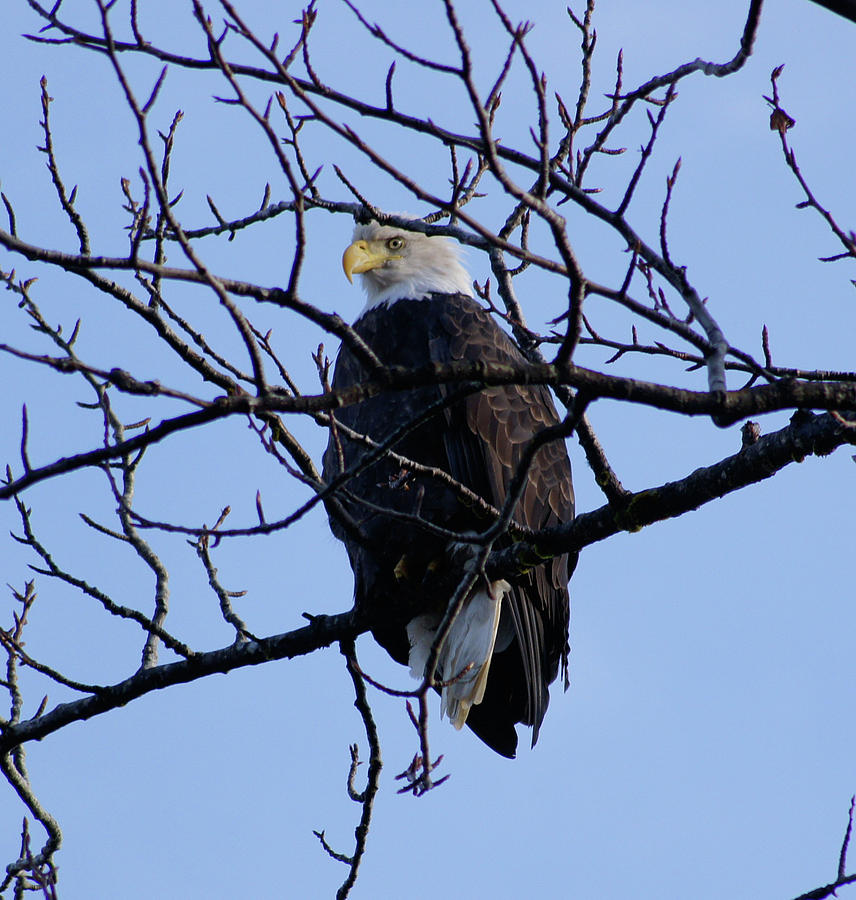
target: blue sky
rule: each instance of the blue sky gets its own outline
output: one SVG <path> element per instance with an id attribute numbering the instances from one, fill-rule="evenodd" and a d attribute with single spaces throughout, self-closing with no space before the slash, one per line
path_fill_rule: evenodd
<path id="1" fill-rule="evenodd" d="M 400 701 L 372 693 L 386 761 L 369 846 L 353 897 L 757 898 L 790 897 L 834 879 L 850 795 L 856 792 L 853 553 L 854 463 L 845 449 L 789 468 L 771 480 L 672 521 L 586 549 L 572 582 L 571 690 L 554 692 L 538 746 L 511 763 L 494 755 L 471 735 L 434 721 L 431 741 L 451 779 L 421 800 L 396 795 L 395 777 L 416 752 L 413 732 Z M 350 742 L 366 747 L 342 658 L 333 649 L 157 693 L 27 748 L 32 784 L 65 831 L 59 862 L 63 898 L 332 897 L 345 869 L 325 856 L 311 830 L 323 828 L 334 847 L 349 853 L 359 810 L 344 794 Z M 801 196 L 783 161 L 764 100 L 772 67 L 785 62 L 781 103 L 797 122 L 790 139 L 812 188 L 849 229 L 856 199 L 852 162 L 856 28 L 806 0 L 779 0 L 766 8 L 755 55 L 736 77 L 686 79 L 629 217 L 655 243 L 666 175 L 679 155 L 683 162 L 670 223 L 671 246 L 734 345 L 760 355 L 761 324 L 769 327 L 774 360 L 783 366 L 852 369 L 856 305 L 853 263 L 821 264 L 838 246 L 814 213 L 794 209 Z M 0 35 L 0 178 L 25 240 L 73 251 L 75 236 L 57 208 L 39 144 L 39 77 L 48 76 L 57 153 L 92 230 L 94 252 L 111 256 L 126 249 L 119 178 L 133 177 L 141 162 L 132 123 L 106 61 L 73 47 L 38 47 L 18 37 L 37 26 L 26 2 L 14 0 Z M 184 109 L 171 184 L 186 193 L 176 210 L 187 227 L 211 223 L 206 193 L 228 218 L 251 212 L 269 181 L 274 200 L 288 192 L 269 148 L 241 111 L 211 101 L 228 89 L 213 76 L 169 73 L 153 120 L 163 130 Z M 287 514 L 306 497 L 260 450 L 246 424 L 237 419 L 151 449 L 138 481 L 139 511 L 174 522 L 210 522 L 230 503 L 233 525 L 254 521 L 256 489 L 262 491 L 268 519 Z M 227 587 L 248 591 L 235 604 L 254 632 L 273 634 L 301 625 L 301 613 L 345 610 L 353 587 L 344 552 L 317 511 L 289 533 L 217 547 L 215 562 Z M 698 56 L 719 61 L 733 55 L 745 19 L 744 3 L 602 2 L 596 13 L 599 44 L 593 95 L 610 90 L 615 54 L 623 46 L 626 87 Z M 151 576 L 135 559 L 82 525 L 78 511 L 111 525 L 112 501 L 99 472 L 84 472 L 28 491 L 35 528 L 60 561 L 125 604 L 151 609 Z M 739 449 L 740 430 L 602 401 L 590 416 L 625 487 L 638 490 L 686 475 Z M 84 321 L 78 351 L 90 363 L 202 391 L 128 314 L 82 284 L 1 252 L 0 268 L 40 278 L 33 292 L 51 321 Z M 27 646 L 33 655 L 82 680 L 114 682 L 134 671 L 142 642 L 137 627 L 110 621 L 89 601 L 40 577 Z M 34 464 L 90 447 L 100 438 L 84 385 L 2 358 L 2 460 L 18 464 L 20 404 L 27 402 Z M 379 103 L 390 55 L 360 32 L 344 4 L 321 0 L 314 61 L 321 77 Z M 172 629 L 201 649 L 231 641 L 194 552 L 180 537 L 149 536 L 172 570 Z M 199 248 L 215 272 L 272 286 L 287 278 L 293 229 L 283 217 L 234 239 L 208 238 Z M 352 228 L 346 217 L 314 212 L 301 295 L 351 320 L 363 304 L 338 267 Z M 554 90 L 572 100 L 578 78 L 578 39 L 560 4 L 507 2 L 509 15 L 535 21 L 529 41 Z M 350 200 L 331 172 L 334 162 L 383 208 L 426 211 L 346 148 L 307 127 L 306 142 L 328 195 Z M 396 8 L 372 1 L 360 7 L 404 43 L 454 62 L 454 47 L 439 2 Z M 459 130 L 472 130 L 472 116 L 457 93 L 399 63 L 395 95 L 403 107 Z M 336 340 L 275 309 L 250 309 L 307 390 L 317 390 L 309 354 L 322 339 L 331 353 Z M 341 112 L 344 118 L 439 191 L 448 175 L 445 152 Z M 626 259 L 612 234 L 564 206 L 576 250 L 590 277 L 617 285 Z M 183 4 L 141 3 L 144 31 L 171 48 L 201 45 Z M 504 53 L 488 5 L 478 0 L 461 12 L 486 87 Z M 182 287 L 171 296 L 226 353 L 242 351 L 212 295 Z M 565 307 L 563 285 L 532 271 L 517 283 L 530 322 L 538 327 Z M 620 136 L 627 154 L 598 161 L 590 184 L 619 192 L 647 133 L 641 117 Z M 503 100 L 500 134 L 525 146 L 532 107 L 523 72 Z M 0 304 L 0 341 L 48 353 L 9 293 Z M 613 370 L 703 390 L 704 374 L 625 357 Z M 290 35 L 299 5 L 240 4 L 262 33 Z M 364 637 L 357 645 L 364 668 L 385 683 L 411 687 L 407 674 Z M 21 810 L 8 788 L 0 801 L 0 846 L 6 862 L 16 856 Z M 20 587 L 34 555 L 6 540 L 0 548 L 3 581 Z M 579 511 L 602 504 L 578 446 L 571 444 Z M 614 338 L 630 335 L 626 315 L 592 299 L 591 320 Z M 175 414 L 179 405 L 122 398 L 123 420 Z M 128 58 L 128 73 L 143 96 L 160 68 Z M 483 222 L 497 228 L 508 210 L 497 193 L 476 207 Z M 316 427 L 295 426 L 318 459 L 325 437 Z M 65 13 L 91 25 L 94 5 L 67 1 Z M 28 677 L 27 715 L 33 713 L 47 688 Z M 0 506 L 2 532 L 20 529 L 13 506 Z M 487 261 L 471 251 L 467 265 L 480 281 L 488 275 Z M 579 362 L 601 367 L 608 354 L 583 347 Z M 783 426 L 786 415 L 761 420 L 765 433 Z M 68 699 L 51 686 L 50 703 Z"/>

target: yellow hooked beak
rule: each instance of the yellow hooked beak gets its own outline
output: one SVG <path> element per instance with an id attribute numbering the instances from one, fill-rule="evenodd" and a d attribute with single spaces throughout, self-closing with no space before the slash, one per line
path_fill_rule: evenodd
<path id="1" fill-rule="evenodd" d="M 342 263 L 345 274 L 349 281 L 353 284 L 353 274 L 360 274 L 382 266 L 390 260 L 401 259 L 401 255 L 390 251 L 384 241 L 375 241 L 357 240 L 347 247 L 343 255 Z"/>

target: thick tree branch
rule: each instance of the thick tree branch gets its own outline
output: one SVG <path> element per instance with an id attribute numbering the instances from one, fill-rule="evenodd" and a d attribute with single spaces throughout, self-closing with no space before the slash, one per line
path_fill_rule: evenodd
<path id="1" fill-rule="evenodd" d="M 547 556 L 576 551 L 623 531 L 634 532 L 657 522 L 683 515 L 714 500 L 771 477 L 785 467 L 810 455 L 825 456 L 842 445 L 856 446 L 856 418 L 847 421 L 836 415 L 815 416 L 806 412 L 797 412 L 787 427 L 758 439 L 735 454 L 713 465 L 697 469 L 683 479 L 624 496 L 617 505 L 609 503 L 592 512 L 579 514 L 572 522 L 537 536 L 534 542 L 519 542 L 492 555 L 488 568 L 489 577 L 494 578 L 539 563 Z"/>
<path id="2" fill-rule="evenodd" d="M 432 384 L 472 383 L 472 391 L 484 386 L 519 384 L 541 384 L 555 387 L 567 386 L 586 391 L 592 399 L 605 398 L 624 401 L 688 415 L 712 415 L 721 423 L 732 423 L 750 416 L 797 408 L 832 410 L 856 409 L 856 384 L 847 382 L 808 382 L 787 380 L 715 395 L 605 374 L 571 365 L 525 364 L 520 365 L 461 361 L 412 369 L 391 366 L 383 370 L 383 381 L 367 381 L 341 391 L 318 395 L 285 396 L 273 390 L 264 398 L 245 396 L 219 398 L 203 409 L 167 420 L 137 436 L 99 449 L 63 458 L 39 468 L 31 468 L 18 478 L 8 481 L 0 489 L 0 499 L 6 499 L 37 483 L 58 475 L 90 466 L 95 466 L 159 442 L 171 434 L 236 414 L 255 414 L 271 412 L 314 413 L 332 410 L 362 402 L 390 389 L 405 390 Z"/>
<path id="3" fill-rule="evenodd" d="M 310 624 L 296 630 L 258 640 L 232 644 L 221 649 L 195 654 L 188 659 L 140 670 L 125 680 L 104 688 L 96 695 L 58 705 L 49 711 L 0 730 L 0 757 L 28 741 L 41 739 L 73 722 L 86 720 L 118 708 L 151 692 L 235 669 L 308 654 L 336 642 L 354 637 L 367 631 L 372 622 L 362 613 L 353 610 L 335 615 L 312 616 Z"/>

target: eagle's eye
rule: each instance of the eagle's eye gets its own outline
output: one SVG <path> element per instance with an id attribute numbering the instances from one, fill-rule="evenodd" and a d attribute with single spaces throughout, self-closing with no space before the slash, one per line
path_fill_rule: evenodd
<path id="1" fill-rule="evenodd" d="M 393 237 L 387 240 L 386 244 L 389 250 L 397 251 L 404 247 L 405 241 L 402 237 Z"/>

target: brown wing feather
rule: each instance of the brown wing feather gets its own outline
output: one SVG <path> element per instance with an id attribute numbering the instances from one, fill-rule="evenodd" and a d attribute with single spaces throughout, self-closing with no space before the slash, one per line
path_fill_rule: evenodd
<path id="1" fill-rule="evenodd" d="M 478 491 L 492 504 L 501 506 L 528 443 L 536 433 L 559 421 L 550 394 L 543 386 L 514 385 L 489 388 L 465 400 L 465 428 L 449 432 L 446 445 L 467 444 L 466 449 L 450 448 L 451 474 Z M 547 685 L 556 677 L 560 665 L 566 674 L 568 648 L 567 637 L 569 615 L 567 585 L 569 574 L 568 559 L 565 555 L 513 580 L 509 609 L 519 649 L 519 659 L 527 694 L 519 720 L 533 726 L 533 745 L 548 703 Z M 537 530 L 571 520 L 574 513 L 572 483 L 567 455 L 563 442 L 551 442 L 537 452 L 514 517 L 518 523 Z M 450 304 L 441 320 L 449 339 L 430 342 L 433 361 L 478 360 L 498 363 L 523 360 L 519 350 L 486 312 L 474 305 Z M 464 457 L 471 460 L 466 470 L 455 471 L 454 460 Z M 480 465 L 472 463 L 472 457 L 480 458 Z M 488 713 L 489 705 L 478 712 Z"/>

